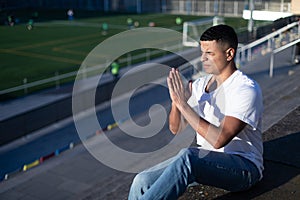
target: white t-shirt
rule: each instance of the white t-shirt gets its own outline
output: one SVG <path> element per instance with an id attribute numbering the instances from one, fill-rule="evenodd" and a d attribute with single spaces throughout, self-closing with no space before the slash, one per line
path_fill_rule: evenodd
<path id="1" fill-rule="evenodd" d="M 263 103 L 261 91 L 260 87 L 256 82 L 249 78 L 237 69 L 231 76 L 222 83 L 222 85 L 215 90 L 209 93 L 205 92 L 205 88 L 212 76 L 211 75 L 197 79 L 193 84 L 193 95 L 189 100 L 189 104 L 194 107 L 197 113 L 204 119 L 216 126 L 219 126 L 222 120 L 226 116 L 231 116 L 239 119 L 247 124 L 245 128 L 226 145 L 222 148 L 216 149 L 211 145 L 199 134 L 197 134 L 197 143 L 203 148 L 214 151 L 223 152 L 230 154 L 236 154 L 245 157 L 254 163 L 257 167 L 262 177 L 263 165 L 263 147 L 261 135 L 262 128 L 261 127 L 262 123 Z"/>

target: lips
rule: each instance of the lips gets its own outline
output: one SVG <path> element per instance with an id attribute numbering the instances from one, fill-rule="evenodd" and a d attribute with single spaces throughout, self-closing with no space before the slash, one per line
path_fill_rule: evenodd
<path id="1" fill-rule="evenodd" d="M 203 68 L 210 68 L 210 66 L 208 65 L 203 65 Z"/>

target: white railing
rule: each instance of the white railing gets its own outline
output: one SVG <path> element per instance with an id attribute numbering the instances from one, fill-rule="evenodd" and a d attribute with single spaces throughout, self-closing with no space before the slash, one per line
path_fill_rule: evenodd
<path id="1" fill-rule="evenodd" d="M 270 61 L 270 65 L 269 76 L 272 77 L 273 77 L 274 62 L 274 58 L 275 54 L 276 54 L 288 48 L 297 44 L 298 43 L 300 43 L 300 39 L 298 39 L 281 47 L 276 49 L 273 52 L 272 50 Z"/>
<path id="2" fill-rule="evenodd" d="M 300 38 L 300 27 L 299 22 L 294 22 L 290 24 L 278 30 L 277 30 L 270 34 L 251 43 L 240 47 L 237 51 L 236 62 L 239 67 L 243 62 L 250 61 L 253 59 L 253 50 L 259 47 L 263 50 L 259 51 L 260 52 L 264 51 L 264 54 L 269 53 L 285 45 L 284 43 L 282 46 L 282 37 L 280 37 L 284 34 L 289 34 L 289 39 L 285 42 L 290 43 Z"/>

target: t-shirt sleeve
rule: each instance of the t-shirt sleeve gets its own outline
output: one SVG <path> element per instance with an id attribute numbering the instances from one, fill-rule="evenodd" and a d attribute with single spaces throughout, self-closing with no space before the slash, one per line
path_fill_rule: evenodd
<path id="1" fill-rule="evenodd" d="M 226 104 L 227 104 L 225 114 L 227 116 L 231 116 L 237 118 L 246 123 L 250 125 L 254 130 L 258 128 L 259 121 L 261 120 L 262 113 L 263 109 L 262 98 L 261 94 L 260 89 L 254 86 L 245 86 L 237 88 L 235 90 L 229 93 Z"/>

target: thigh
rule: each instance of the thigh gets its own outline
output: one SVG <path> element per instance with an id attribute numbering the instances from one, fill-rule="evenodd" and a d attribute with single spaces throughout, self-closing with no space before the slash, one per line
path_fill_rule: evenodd
<path id="1" fill-rule="evenodd" d="M 134 183 L 147 188 L 154 184 L 155 181 L 159 178 L 166 168 L 167 167 L 175 160 L 176 160 L 176 156 L 174 157 L 172 157 L 160 163 L 137 174 L 134 180 Z"/>
<path id="2" fill-rule="evenodd" d="M 259 173 L 255 165 L 250 161 L 237 155 L 228 154 L 220 152 L 208 151 L 204 149 L 198 148 L 190 148 L 191 153 L 193 156 L 191 157 L 192 169 L 192 173 L 195 179 L 199 183 L 209 185 L 225 189 L 231 191 L 237 191 L 246 190 L 254 184 L 259 180 Z"/>

